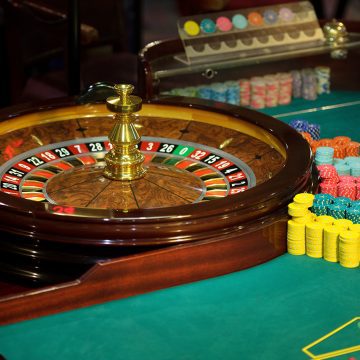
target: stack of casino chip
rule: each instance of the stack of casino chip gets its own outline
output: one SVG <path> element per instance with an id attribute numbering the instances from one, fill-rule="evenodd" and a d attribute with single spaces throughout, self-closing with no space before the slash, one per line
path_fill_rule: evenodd
<path id="1" fill-rule="evenodd" d="M 327 206 L 333 203 L 334 197 L 332 195 L 325 193 L 321 194 L 317 194 L 315 197 L 311 210 L 315 215 L 319 216 L 323 215 L 327 215 L 328 211 L 327 210 Z"/>
<path id="2" fill-rule="evenodd" d="M 315 164 L 318 165 L 331 164 L 333 163 L 334 153 L 334 149 L 331 147 L 325 146 L 321 146 L 323 147 L 318 147 L 315 154 Z"/>
<path id="3" fill-rule="evenodd" d="M 251 93 L 251 89 L 250 80 L 246 79 L 240 79 L 239 81 L 240 101 L 240 105 L 244 106 L 248 106 L 250 105 Z"/>
<path id="4" fill-rule="evenodd" d="M 261 109 L 265 107 L 266 85 L 263 77 L 253 77 L 250 79 L 251 91 L 251 97 L 250 106 L 255 109 Z"/>
<path id="5" fill-rule="evenodd" d="M 348 230 L 340 232 L 339 238 L 339 261 L 342 266 L 349 268 L 355 268 L 359 266 L 360 250 L 360 235 L 357 231 Z"/>
<path id="6" fill-rule="evenodd" d="M 302 94 L 302 81 L 301 72 L 298 70 L 293 70 L 292 72 L 291 70 L 292 82 L 292 94 L 294 98 L 301 98 Z"/>
<path id="7" fill-rule="evenodd" d="M 299 132 L 308 132 L 308 129 L 309 125 L 308 121 L 301 119 L 293 119 L 289 124 L 290 126 Z"/>
<path id="8" fill-rule="evenodd" d="M 317 82 L 316 75 L 313 69 L 307 68 L 308 69 L 304 69 L 301 71 L 302 81 L 302 98 L 303 98 L 307 100 L 316 100 L 317 98 Z"/>
<path id="9" fill-rule="evenodd" d="M 275 75 L 265 75 L 264 78 L 266 88 L 265 97 L 265 103 L 266 107 L 274 107 L 278 105 L 279 95 L 279 81 L 277 76 Z"/>
<path id="10" fill-rule="evenodd" d="M 315 68 L 315 72 L 317 81 L 317 94 L 321 95 L 322 94 L 329 94 L 330 92 L 330 68 L 325 66 L 319 66 Z"/>
<path id="11" fill-rule="evenodd" d="M 322 258 L 323 254 L 323 233 L 324 225 L 320 222 L 313 221 L 306 223 L 305 228 L 306 255 L 311 257 L 318 258 Z"/>
<path id="12" fill-rule="evenodd" d="M 235 105 L 239 105 L 240 103 L 240 94 L 239 83 L 236 81 L 227 81 L 226 83 L 225 81 L 226 91 L 226 102 Z"/>
<path id="13" fill-rule="evenodd" d="M 292 78 L 291 73 L 278 73 L 277 76 L 279 84 L 279 88 L 278 103 L 280 105 L 286 105 L 291 103 L 292 95 Z"/>
<path id="14" fill-rule="evenodd" d="M 341 229 L 337 226 L 332 223 L 333 224 L 328 224 L 324 227 L 323 242 L 323 256 L 326 261 L 334 262 L 338 262 L 339 259 L 338 254 L 338 248 L 339 236 Z"/>
<path id="15" fill-rule="evenodd" d="M 311 146 L 312 141 L 316 141 L 320 139 L 320 124 L 310 123 L 308 121 L 301 119 L 294 119 L 288 124 L 303 135 L 310 144 Z M 316 150 L 317 149 L 314 150 L 314 154 Z"/>
<path id="16" fill-rule="evenodd" d="M 288 207 L 288 213 L 293 217 L 288 222 L 287 240 L 288 248 L 288 253 L 296 255 L 301 255 L 305 254 L 311 257 L 318 258 L 322 257 L 326 260 L 332 262 L 338 262 L 345 267 L 358 267 L 360 258 L 360 221 L 356 225 L 349 219 L 338 219 L 328 215 L 321 215 L 317 216 L 312 213 L 307 212 L 308 206 L 312 204 L 311 210 L 318 203 L 323 203 L 330 207 L 333 205 L 338 206 L 343 206 L 348 209 L 357 209 L 360 213 L 360 201 L 352 201 L 346 198 L 335 198 L 326 194 L 319 194 L 313 195 L 305 193 L 296 195 Z"/>
<path id="17" fill-rule="evenodd" d="M 226 102 L 227 89 L 224 83 L 214 83 L 211 85 L 212 95 L 212 100 L 222 102 Z"/>
<path id="18" fill-rule="evenodd" d="M 288 252 L 293 255 L 301 255 L 305 254 L 305 223 L 309 222 L 313 220 L 313 216 L 309 210 L 313 203 L 314 195 L 309 193 L 301 193 L 303 194 L 298 194 L 294 197 L 294 201 L 288 205 L 288 214 L 293 217 L 288 221 L 287 240 L 287 244 Z"/>
<path id="19" fill-rule="evenodd" d="M 289 220 L 287 224 L 287 249 L 289 254 L 294 255 L 304 255 L 305 253 L 305 224 L 300 222 L 297 222 L 293 220 Z"/>
<path id="20" fill-rule="evenodd" d="M 356 200 L 357 194 L 357 185 L 355 182 L 354 178 L 344 176 L 340 176 L 339 178 L 340 180 L 338 184 L 337 185 L 337 193 L 338 197 L 343 197 L 348 198 L 352 200 Z"/>
<path id="21" fill-rule="evenodd" d="M 346 214 L 347 206 L 339 204 L 334 203 L 327 206 L 327 214 L 335 219 L 341 219 L 346 217 Z"/>
<path id="22" fill-rule="evenodd" d="M 198 96 L 202 99 L 210 100 L 213 99 L 213 92 L 211 87 L 209 86 L 199 86 L 198 89 Z"/>

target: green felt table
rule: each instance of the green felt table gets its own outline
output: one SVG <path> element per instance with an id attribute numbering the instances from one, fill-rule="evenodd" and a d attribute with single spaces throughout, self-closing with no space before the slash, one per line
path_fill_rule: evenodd
<path id="1" fill-rule="evenodd" d="M 285 254 L 267 263 L 245 270 L 223 276 L 85 308 L 0 327 L 0 352 L 7 360 L 30 359 L 84 359 L 88 360 L 103 359 L 242 359 L 246 360 L 255 359 L 308 359 L 301 349 L 339 326 L 360 315 L 360 288 L 359 283 L 360 269 L 348 269 L 320 259 Z M 322 137 L 333 137 L 337 135 L 347 135 L 360 142 L 359 118 L 360 110 L 360 92 L 335 92 L 312 102 L 296 101 L 289 105 L 266 110 L 266 112 L 288 122 L 296 117 L 320 124 Z M 314 348 L 314 352 L 322 353 L 360 344 L 360 329 L 356 323 L 344 332 Z M 351 355 L 360 360 L 360 352 L 337 357 L 337 359 L 348 359 Z"/>

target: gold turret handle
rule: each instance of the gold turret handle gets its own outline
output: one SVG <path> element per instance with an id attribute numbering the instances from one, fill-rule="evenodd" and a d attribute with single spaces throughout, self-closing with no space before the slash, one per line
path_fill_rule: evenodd
<path id="1" fill-rule="evenodd" d="M 115 123 L 109 135 L 109 140 L 113 148 L 106 154 L 105 159 L 106 165 L 104 171 L 104 176 L 110 179 L 125 181 L 139 179 L 145 175 L 146 170 L 143 166 L 144 159 L 144 155 L 136 148 L 141 139 L 134 125 L 135 117 L 134 113 L 142 109 L 142 99 L 137 96 L 131 95 L 134 89 L 133 85 L 125 84 L 114 85 L 114 88 L 118 96 L 109 97 L 106 101 L 107 107 L 110 111 L 115 113 L 114 117 Z"/>

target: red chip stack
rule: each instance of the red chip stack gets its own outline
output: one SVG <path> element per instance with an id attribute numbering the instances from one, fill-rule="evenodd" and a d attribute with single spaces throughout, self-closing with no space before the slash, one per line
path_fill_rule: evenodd
<path id="1" fill-rule="evenodd" d="M 292 78 L 291 73 L 278 73 L 277 75 L 279 82 L 279 97 L 278 101 L 279 105 L 285 105 L 290 103 L 291 102 L 292 94 Z"/>
<path id="2" fill-rule="evenodd" d="M 279 93 L 279 81 L 277 76 L 275 75 L 266 75 L 265 77 L 264 75 L 265 86 L 266 84 L 265 103 L 266 107 L 274 107 L 278 105 Z"/>
<path id="3" fill-rule="evenodd" d="M 250 79 L 251 91 L 251 99 L 250 106 L 253 108 L 257 109 L 261 109 L 265 107 L 265 103 L 266 87 L 265 83 L 264 78 L 260 77 L 254 77 Z"/>
<path id="4" fill-rule="evenodd" d="M 239 80 L 240 96 L 240 105 L 245 106 L 249 106 L 250 104 L 251 93 L 250 82 L 248 79 L 241 79 Z"/>

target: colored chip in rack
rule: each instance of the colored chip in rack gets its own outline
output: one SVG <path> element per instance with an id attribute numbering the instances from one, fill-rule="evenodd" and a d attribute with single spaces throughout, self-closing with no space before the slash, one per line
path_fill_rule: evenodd
<path id="1" fill-rule="evenodd" d="M 192 20 L 189 20 L 184 23 L 184 31 L 185 31 L 187 35 L 191 36 L 195 36 L 199 34 L 200 32 L 200 28 L 197 22 L 196 22 Z"/>
<path id="2" fill-rule="evenodd" d="M 259 12 L 253 11 L 254 12 L 250 12 L 247 17 L 250 24 L 255 26 L 259 26 L 263 24 L 263 18 L 261 14 Z"/>
<path id="3" fill-rule="evenodd" d="M 295 15 L 294 13 L 290 8 L 286 7 L 281 7 L 279 11 L 279 18 L 284 21 L 287 22 L 292 21 L 294 19 Z"/>
<path id="4" fill-rule="evenodd" d="M 212 19 L 206 18 L 202 20 L 200 24 L 201 31 L 206 34 L 214 33 L 216 30 L 216 25 Z"/>
<path id="5" fill-rule="evenodd" d="M 248 22 L 246 18 L 246 17 L 241 14 L 237 14 L 233 16 L 232 21 L 233 24 L 235 28 L 240 29 L 244 29 L 248 26 Z"/>
<path id="6" fill-rule="evenodd" d="M 278 17 L 277 13 L 273 10 L 271 9 L 267 9 L 269 10 L 265 10 L 263 14 L 264 22 L 268 24 L 273 24 L 277 22 Z"/>
<path id="7" fill-rule="evenodd" d="M 223 32 L 226 32 L 231 30 L 233 26 L 233 25 L 229 18 L 228 18 L 224 16 L 221 16 L 216 19 L 216 25 L 219 30 Z"/>

